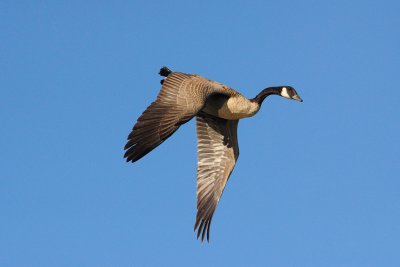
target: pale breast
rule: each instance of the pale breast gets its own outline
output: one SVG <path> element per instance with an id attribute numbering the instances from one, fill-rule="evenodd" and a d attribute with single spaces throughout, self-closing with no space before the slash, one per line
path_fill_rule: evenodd
<path id="1" fill-rule="evenodd" d="M 224 96 L 212 97 L 207 101 L 205 106 L 202 111 L 203 111 L 214 116 L 230 120 L 242 119 L 243 118 L 250 117 L 256 114 L 260 108 L 258 104 L 249 100 L 241 95 L 236 95 L 238 96 L 226 97 Z"/>

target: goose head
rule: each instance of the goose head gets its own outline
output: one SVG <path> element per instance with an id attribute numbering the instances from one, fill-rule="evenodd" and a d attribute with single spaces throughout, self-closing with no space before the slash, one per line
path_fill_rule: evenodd
<path id="1" fill-rule="evenodd" d="M 279 95 L 285 98 L 290 99 L 296 100 L 300 102 L 302 102 L 303 101 L 297 93 L 295 89 L 293 87 L 289 86 L 276 86 L 274 87 L 270 87 L 266 88 L 259 93 L 256 97 L 251 100 L 255 102 L 256 102 L 260 105 L 262 104 L 265 98 L 271 95 Z"/>
<path id="2" fill-rule="evenodd" d="M 303 102 L 303 101 L 297 93 L 295 89 L 293 87 L 289 86 L 282 86 L 280 89 L 280 96 L 282 96 L 282 97 L 294 100 L 301 102 Z"/>

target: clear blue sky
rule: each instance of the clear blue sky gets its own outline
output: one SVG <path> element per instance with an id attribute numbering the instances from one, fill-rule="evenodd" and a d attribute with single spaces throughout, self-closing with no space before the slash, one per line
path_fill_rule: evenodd
<path id="1" fill-rule="evenodd" d="M 396 1 L 196 1 L 22 1 L 0 1 L 0 165 L 0 263 L 2 267 L 41 266 L 352 266 L 400 266 L 400 125 L 399 121 L 400 81 L 400 4 Z M 161 146 L 135 164 L 124 163 L 123 150 L 127 135 L 139 115 L 154 99 L 160 87 L 157 72 L 163 64 L 177 71 L 199 74 L 226 84 L 252 98 L 266 86 L 286 84 L 294 86 L 305 102 L 301 103 L 276 97 L 268 98 L 258 116 L 239 122 L 239 143 L 241 155 L 213 219 L 210 244 L 202 244 L 196 240 L 193 231 L 196 202 L 196 138 L 194 121 L 189 122 Z"/>

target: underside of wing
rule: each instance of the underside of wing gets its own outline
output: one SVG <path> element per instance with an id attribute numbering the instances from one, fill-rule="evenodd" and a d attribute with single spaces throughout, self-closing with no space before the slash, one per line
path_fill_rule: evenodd
<path id="1" fill-rule="evenodd" d="M 197 182 L 197 209 L 196 222 L 194 228 L 197 233 L 197 237 L 203 241 L 206 236 L 209 241 L 210 226 L 212 218 L 218 203 L 221 197 L 226 184 L 237 160 L 239 153 L 237 137 L 237 130 L 238 120 L 227 120 L 209 116 L 204 114 L 198 114 L 197 119 L 198 157 Z"/>

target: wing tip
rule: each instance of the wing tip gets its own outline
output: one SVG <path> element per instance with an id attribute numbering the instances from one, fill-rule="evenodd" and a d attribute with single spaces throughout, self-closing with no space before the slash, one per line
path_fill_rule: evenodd
<path id="1" fill-rule="evenodd" d="M 197 232 L 197 239 L 198 241 L 200 237 L 200 242 L 202 242 L 202 244 L 205 240 L 205 238 L 208 244 L 210 241 L 210 231 L 211 219 L 196 219 L 196 222 L 194 228 L 194 232 Z"/>
<path id="2" fill-rule="evenodd" d="M 123 157 L 124 158 L 126 159 L 126 162 L 130 162 L 134 163 L 135 162 L 140 158 L 137 157 L 139 156 L 134 153 L 134 150 L 132 146 L 125 145 L 124 150 L 126 150 Z"/>

